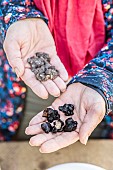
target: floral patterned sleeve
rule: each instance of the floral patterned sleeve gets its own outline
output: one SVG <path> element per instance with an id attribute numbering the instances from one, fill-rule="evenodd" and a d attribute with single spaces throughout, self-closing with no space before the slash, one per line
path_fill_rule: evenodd
<path id="1" fill-rule="evenodd" d="M 14 73 L 7 60 L 5 53 L 3 49 L 3 43 L 5 36 L 5 34 L 10 25 L 19 20 L 27 18 L 32 18 L 36 17 L 41 18 L 47 22 L 47 20 L 39 10 L 35 8 L 35 6 L 32 0 L 0 0 L 0 141 L 8 141 L 12 139 L 12 138 L 15 134 L 19 126 L 21 117 L 23 116 L 25 103 L 26 91 L 26 86 L 21 80 L 17 78 L 16 74 Z"/>
<path id="2" fill-rule="evenodd" d="M 109 0 L 103 0 L 103 7 L 105 20 L 106 32 L 106 43 L 102 49 L 99 52 L 96 57 L 89 62 L 78 74 L 74 76 L 69 84 L 77 82 L 80 82 L 98 91 L 104 98 L 106 102 L 107 112 L 107 114 L 112 111 L 113 107 L 113 1 Z"/>
<path id="3" fill-rule="evenodd" d="M 10 25 L 15 22 L 22 19 L 29 18 L 37 18 L 35 17 L 41 18 L 45 20 L 47 23 L 47 18 L 43 16 L 43 15 L 40 11 L 39 12 L 36 8 L 34 4 L 33 0 L 1 0 L 0 3 L 0 21 L 3 17 L 3 20 L 2 20 L 4 23 L 4 28 L 5 32 L 6 32 Z M 2 33 L 2 35 L 6 35 L 4 34 Z"/>

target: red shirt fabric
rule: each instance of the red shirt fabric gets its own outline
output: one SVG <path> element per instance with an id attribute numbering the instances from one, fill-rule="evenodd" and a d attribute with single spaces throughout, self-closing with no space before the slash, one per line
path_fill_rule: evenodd
<path id="1" fill-rule="evenodd" d="M 49 23 L 48 25 L 52 34 L 54 38 L 57 50 L 58 55 L 65 66 L 70 76 L 72 76 L 78 72 L 87 63 L 93 58 L 94 58 L 97 53 L 102 47 L 104 45 L 105 35 L 104 20 L 102 8 L 101 0 L 70 0 L 34 0 L 35 3 L 38 9 L 49 19 Z"/>

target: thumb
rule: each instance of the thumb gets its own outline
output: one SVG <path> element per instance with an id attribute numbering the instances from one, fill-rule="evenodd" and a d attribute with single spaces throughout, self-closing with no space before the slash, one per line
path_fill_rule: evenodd
<path id="1" fill-rule="evenodd" d="M 10 65 L 16 73 L 18 77 L 21 77 L 24 73 L 24 64 L 22 60 L 21 55 L 20 47 L 17 41 L 15 40 L 8 41 L 8 38 L 6 38 L 5 42 L 4 40 L 4 44 L 3 47 L 4 45 L 4 50 L 6 54 L 8 61 Z"/>
<path id="2" fill-rule="evenodd" d="M 89 110 L 86 115 L 80 128 L 79 134 L 80 142 L 86 145 L 87 141 L 88 141 L 88 137 L 90 136 L 93 131 L 102 120 L 104 116 L 104 112 L 102 108 L 99 104 L 99 103 L 90 109 Z"/>

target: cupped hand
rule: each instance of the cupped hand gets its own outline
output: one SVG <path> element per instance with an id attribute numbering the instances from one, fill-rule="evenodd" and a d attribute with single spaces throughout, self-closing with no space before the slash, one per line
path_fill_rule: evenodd
<path id="1" fill-rule="evenodd" d="M 44 153 L 48 153 L 53 152 L 69 145 L 79 140 L 80 140 L 81 143 L 86 144 L 89 136 L 90 136 L 93 131 L 102 120 L 105 114 L 105 102 L 103 98 L 99 93 L 92 89 L 80 83 L 75 83 L 71 85 L 70 85 L 64 93 L 52 103 L 52 108 L 56 109 L 60 106 L 64 105 L 66 103 L 70 104 L 69 103 L 73 104 L 75 108 L 74 112 L 73 119 L 78 122 L 78 125 L 76 131 L 70 132 L 65 132 L 54 134 L 51 133 L 47 134 L 44 133 L 41 128 L 41 123 L 42 123 L 46 120 L 42 116 L 43 111 L 38 114 L 30 121 L 29 125 L 26 129 L 26 134 L 28 135 L 32 135 L 34 136 L 30 138 L 30 145 L 34 146 L 38 146 L 40 147 L 40 151 Z M 61 120 L 65 120 L 67 117 L 63 115 L 65 114 L 61 112 L 60 112 Z"/>
<path id="2" fill-rule="evenodd" d="M 4 49 L 6 53 L 9 63 L 16 73 L 33 91 L 35 93 L 40 97 L 44 99 L 48 98 L 48 93 L 56 97 L 60 95 L 60 91 L 65 91 L 66 87 L 65 81 L 67 81 L 68 77 L 68 76 L 67 72 L 62 63 L 57 55 L 56 49 L 53 38 L 50 32 L 46 23 L 41 19 L 26 19 L 24 20 L 18 21 L 11 25 L 8 30 L 6 36 L 4 43 Z M 51 65 L 55 66 L 56 68 L 59 72 L 59 76 L 54 80 L 48 80 L 42 83 L 37 80 L 36 79 L 34 73 L 28 68 L 30 67 L 28 63 L 27 62 L 27 58 L 31 57 L 37 52 L 43 52 L 48 53 L 51 59 Z"/>

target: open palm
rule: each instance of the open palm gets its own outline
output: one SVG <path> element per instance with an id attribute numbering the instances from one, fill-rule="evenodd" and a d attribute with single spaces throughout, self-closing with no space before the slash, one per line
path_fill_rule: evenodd
<path id="1" fill-rule="evenodd" d="M 105 112 L 105 104 L 104 100 L 99 93 L 92 89 L 79 83 L 76 83 L 69 86 L 66 92 L 65 92 L 57 99 L 53 102 L 52 107 L 52 108 L 56 109 L 60 106 L 64 105 L 66 103 L 74 104 L 75 108 L 74 112 L 73 119 L 77 121 L 78 123 L 76 131 L 70 132 L 65 132 L 54 134 L 51 133 L 47 134 L 44 133 L 41 128 L 41 123 L 45 121 L 45 117 L 44 119 L 42 116 L 43 111 L 38 114 L 30 121 L 29 125 L 26 129 L 26 134 L 31 135 L 36 135 L 32 137 L 31 136 L 30 143 L 32 146 L 40 146 L 40 151 L 46 153 L 53 152 L 57 150 L 67 146 L 79 140 L 82 142 L 80 143 L 86 144 L 88 138 L 92 132 L 96 127 L 102 120 L 104 116 Z M 63 115 L 65 114 L 61 112 L 60 112 L 61 120 L 65 120 L 67 117 Z"/>
<path id="2" fill-rule="evenodd" d="M 62 63 L 57 55 L 55 46 L 54 41 L 48 27 L 44 21 L 40 19 L 26 19 L 17 22 L 11 25 L 8 30 L 6 36 L 4 43 L 4 48 L 9 62 L 12 67 L 18 75 L 38 96 L 42 98 L 47 98 L 49 93 L 55 97 L 60 95 L 60 91 L 65 91 L 66 87 L 65 82 L 63 81 L 67 81 L 68 77 L 67 73 Z M 27 61 L 28 58 L 33 56 L 36 52 L 44 52 L 49 54 L 51 59 L 51 64 L 55 66 L 58 71 L 59 69 L 60 76 L 58 77 L 54 80 L 48 80 L 42 83 L 37 80 L 36 79 L 34 73 L 28 68 L 30 67 Z"/>

